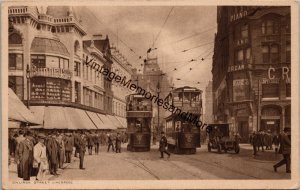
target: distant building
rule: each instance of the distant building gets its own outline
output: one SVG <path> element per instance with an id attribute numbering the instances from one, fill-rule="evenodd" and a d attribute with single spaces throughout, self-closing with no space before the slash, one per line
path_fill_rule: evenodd
<path id="1" fill-rule="evenodd" d="M 208 124 L 211 123 L 215 122 L 214 121 L 213 110 L 213 100 L 212 85 L 212 81 L 209 81 L 208 85 L 206 86 L 205 93 L 205 106 L 204 123 Z"/>
<path id="2" fill-rule="evenodd" d="M 213 112 L 215 122 L 222 122 L 229 123 L 232 130 L 240 134 L 243 142 L 249 141 L 249 134 L 254 131 L 265 130 L 269 130 L 274 133 L 278 133 L 285 127 L 291 127 L 291 82 L 290 78 L 291 60 L 291 32 L 290 7 L 276 6 L 277 7 L 267 6 L 263 7 L 251 6 L 223 6 L 217 8 L 217 19 L 218 27 L 215 42 L 212 73 L 213 77 Z"/>

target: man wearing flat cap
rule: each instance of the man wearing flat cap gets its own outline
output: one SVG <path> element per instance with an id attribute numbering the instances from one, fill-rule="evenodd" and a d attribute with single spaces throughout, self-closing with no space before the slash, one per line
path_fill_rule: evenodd
<path id="1" fill-rule="evenodd" d="M 34 158 L 33 165 L 34 167 L 37 171 L 36 179 L 38 180 L 42 180 L 45 176 L 47 170 L 49 169 L 48 164 L 46 152 L 45 140 L 46 136 L 43 134 L 38 134 L 38 142 L 34 147 Z"/>
<path id="2" fill-rule="evenodd" d="M 280 134 L 279 139 L 280 144 L 279 153 L 281 153 L 283 155 L 283 159 L 279 162 L 273 166 L 275 172 L 277 172 L 277 168 L 285 164 L 286 164 L 286 173 L 291 173 L 291 157 L 290 159 L 291 151 L 291 128 L 285 127 L 283 133 Z"/>

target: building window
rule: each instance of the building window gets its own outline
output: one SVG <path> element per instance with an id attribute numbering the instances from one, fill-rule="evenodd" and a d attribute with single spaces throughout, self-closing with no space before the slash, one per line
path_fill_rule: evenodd
<path id="1" fill-rule="evenodd" d="M 277 84 L 262 84 L 262 97 L 265 98 L 278 98 L 279 96 L 279 85 Z"/>
<path id="2" fill-rule="evenodd" d="M 45 56 L 43 55 L 31 55 L 32 66 L 38 68 L 44 68 L 46 67 Z"/>
<path id="3" fill-rule="evenodd" d="M 24 87 L 23 78 L 22 76 L 9 76 L 9 86 L 16 94 L 22 101 L 23 99 L 24 92 L 23 87 Z"/>
<path id="4" fill-rule="evenodd" d="M 16 54 L 10 53 L 9 56 L 9 69 L 12 70 L 23 70 L 23 54 Z"/>
<path id="5" fill-rule="evenodd" d="M 76 62 L 75 60 L 74 66 L 74 70 L 75 76 L 79 76 L 80 78 L 80 62 Z"/>
<path id="6" fill-rule="evenodd" d="M 264 46 L 263 45 L 262 50 L 263 63 L 268 63 L 270 61 L 269 52 L 269 47 L 268 46 Z"/>
<path id="7" fill-rule="evenodd" d="M 80 103 L 81 101 L 81 94 L 80 83 L 76 82 L 75 83 L 75 103 Z"/>
<path id="8" fill-rule="evenodd" d="M 78 55 L 79 56 L 80 49 L 80 45 L 78 41 L 75 41 L 74 46 L 74 51 L 75 55 Z"/>
<path id="9" fill-rule="evenodd" d="M 243 49 L 237 50 L 236 55 L 236 63 L 238 64 L 249 63 L 251 59 L 251 48 L 245 48 L 247 49 Z"/>
<path id="10" fill-rule="evenodd" d="M 271 20 L 266 20 L 262 22 L 262 34 L 267 35 L 278 34 L 279 32 L 279 25 L 277 21 Z"/>
<path id="11" fill-rule="evenodd" d="M 271 62 L 274 63 L 278 63 L 279 61 L 279 50 L 278 45 L 272 45 L 271 48 L 271 53 L 270 51 L 271 55 Z"/>
<path id="12" fill-rule="evenodd" d="M 291 61 L 291 44 L 288 40 L 288 42 L 286 42 L 286 62 L 290 63 Z"/>
<path id="13" fill-rule="evenodd" d="M 22 44 L 22 38 L 19 34 L 15 33 L 14 33 L 10 35 L 9 36 L 9 44 Z"/>

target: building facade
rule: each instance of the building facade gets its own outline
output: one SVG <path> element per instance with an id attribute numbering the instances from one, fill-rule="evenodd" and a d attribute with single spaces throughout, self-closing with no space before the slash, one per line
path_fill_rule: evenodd
<path id="1" fill-rule="evenodd" d="M 278 133 L 285 127 L 291 127 L 291 82 L 290 78 L 291 60 L 291 36 L 290 7 L 270 7 L 225 6 L 217 8 L 217 17 L 218 29 L 215 38 L 215 43 L 212 72 L 213 76 L 213 97 L 214 101 L 213 110 L 215 122 L 225 123 L 229 123 L 232 130 L 240 134 L 243 142 L 249 141 L 249 134 L 255 131 L 270 131 L 274 133 Z"/>
<path id="2" fill-rule="evenodd" d="M 61 6 L 35 7 L 23 6 L 21 7 L 10 7 L 8 11 L 10 23 L 9 40 L 9 85 L 24 102 L 29 101 L 31 110 L 37 114 L 44 124 L 41 128 L 54 129 L 116 129 L 120 127 L 126 127 L 126 122 L 118 120 L 125 119 L 124 106 L 113 109 L 113 104 L 114 94 L 118 94 L 118 92 L 113 93 L 112 82 L 99 73 L 95 64 L 112 70 L 115 62 L 112 54 L 108 36 L 104 37 L 95 34 L 91 39 L 84 39 L 87 33 L 71 7 Z M 116 117 L 114 113 L 118 113 Z M 118 116 L 122 118 L 115 118 Z"/>
<path id="3" fill-rule="evenodd" d="M 212 85 L 212 81 L 209 81 L 209 82 L 205 89 L 205 108 L 204 119 L 204 123 L 208 123 L 206 124 L 212 123 L 214 122 L 213 107 L 213 100 Z"/>

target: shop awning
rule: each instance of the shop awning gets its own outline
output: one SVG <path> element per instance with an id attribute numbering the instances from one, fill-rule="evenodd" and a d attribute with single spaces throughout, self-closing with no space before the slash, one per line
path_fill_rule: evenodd
<path id="1" fill-rule="evenodd" d="M 127 128 L 127 122 L 126 118 L 118 117 L 120 116 L 115 116 L 121 124 L 123 127 L 123 128 Z"/>
<path id="2" fill-rule="evenodd" d="M 98 129 L 106 129 L 104 122 L 100 119 L 101 118 L 97 116 L 97 113 L 88 111 L 86 111 L 87 114 L 97 128 Z"/>
<path id="3" fill-rule="evenodd" d="M 97 116 L 104 122 L 105 129 L 116 130 L 117 128 L 113 123 L 107 116 L 108 115 L 98 114 L 97 112 Z"/>
<path id="4" fill-rule="evenodd" d="M 64 109 L 63 107 L 51 106 L 47 106 L 45 107 L 44 118 L 44 128 L 47 129 L 67 129 L 69 128 L 69 124 L 67 120 L 65 114 Z"/>
<path id="5" fill-rule="evenodd" d="M 30 125 L 37 125 L 42 123 L 39 123 L 32 112 L 28 109 L 27 108 L 13 91 L 13 90 L 9 88 L 8 91 L 8 120 L 11 121 L 18 121 L 27 123 Z"/>
<path id="6" fill-rule="evenodd" d="M 41 125 L 38 125 L 30 128 L 44 128 L 43 124 L 44 122 L 45 106 L 31 106 L 30 109 L 35 116 L 39 123 L 41 123 Z"/>
<path id="7" fill-rule="evenodd" d="M 116 117 L 111 115 L 107 115 L 108 117 L 112 122 L 116 128 L 123 128 L 122 124 L 120 123 Z"/>
<path id="8" fill-rule="evenodd" d="M 97 129 L 96 127 L 89 117 L 85 111 L 80 109 L 68 107 L 65 108 L 66 112 L 67 118 L 70 123 L 70 125 L 69 129 Z"/>

